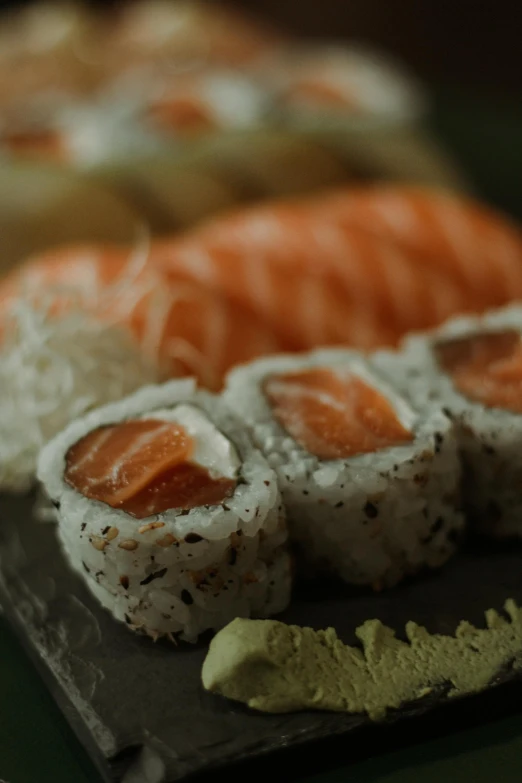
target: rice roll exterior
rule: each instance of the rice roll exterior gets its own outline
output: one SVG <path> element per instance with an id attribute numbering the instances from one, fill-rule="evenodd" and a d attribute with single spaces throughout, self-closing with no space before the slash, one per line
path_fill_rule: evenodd
<path id="1" fill-rule="evenodd" d="M 358 353 L 334 349 L 305 355 L 272 357 L 239 367 L 230 373 L 225 391 L 226 402 L 243 417 L 256 443 L 277 473 L 287 512 L 290 534 L 301 555 L 301 566 L 308 572 L 332 572 L 349 583 L 379 587 L 394 585 L 407 575 L 426 567 L 440 567 L 454 552 L 463 527 L 458 494 L 460 471 L 452 422 L 436 407 L 411 407 L 389 382 L 385 382 Z"/>
<path id="2" fill-rule="evenodd" d="M 506 538 L 522 535 L 522 461 L 520 455 L 522 443 L 522 307 L 514 305 L 477 317 L 461 317 L 453 319 L 438 330 L 427 335 L 415 335 L 407 339 L 400 355 L 384 352 L 377 354 L 376 360 L 382 371 L 395 375 L 400 364 L 399 375 L 413 402 L 423 404 L 427 401 L 440 406 L 453 420 L 463 463 L 463 500 L 470 519 L 478 531 L 496 538 Z"/>
<path id="3" fill-rule="evenodd" d="M 38 475 L 57 510 L 60 541 L 73 567 L 83 576 L 90 590 L 116 619 L 126 623 L 131 629 L 154 638 L 166 635 L 194 641 L 201 632 L 223 626 L 237 616 L 269 616 L 287 607 L 290 591 L 290 563 L 284 547 L 287 533 L 276 476 L 260 453 L 253 447 L 241 424 L 229 413 L 219 398 L 197 389 L 192 379 L 144 388 L 124 400 L 101 408 L 74 422 L 42 450 Z"/>

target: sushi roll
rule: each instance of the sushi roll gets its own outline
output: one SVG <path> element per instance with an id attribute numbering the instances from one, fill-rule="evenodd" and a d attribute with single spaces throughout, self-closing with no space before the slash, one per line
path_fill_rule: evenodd
<path id="1" fill-rule="evenodd" d="M 286 608 L 290 592 L 290 562 L 284 547 L 287 536 L 284 514 L 275 474 L 219 398 L 197 389 L 193 380 L 189 379 L 146 388 L 118 403 L 101 408 L 74 422 L 42 450 L 38 473 L 46 491 L 57 508 L 60 541 L 73 567 L 81 574 L 92 593 L 119 620 L 133 630 L 152 637 L 175 636 L 193 642 L 204 630 L 221 628 L 237 616 L 269 616 Z"/>
<path id="2" fill-rule="evenodd" d="M 277 473 L 287 511 L 290 534 L 296 544 L 305 572 L 331 572 L 349 583 L 379 588 L 393 585 L 406 576 L 426 567 L 440 567 L 454 552 L 463 527 L 458 498 L 460 473 L 452 422 L 435 406 L 414 407 L 371 367 L 370 363 L 354 352 L 337 349 L 304 355 L 267 358 L 233 370 L 228 378 L 224 399 L 243 417 L 255 441 Z"/>
<path id="3" fill-rule="evenodd" d="M 273 95 L 274 109 L 285 121 L 303 128 L 326 126 L 362 127 L 389 126 L 416 123 L 425 112 L 425 97 L 423 91 L 410 75 L 404 73 L 401 66 L 379 54 L 361 47 L 348 47 L 324 44 L 310 47 L 300 45 L 288 46 L 268 55 L 259 67 L 259 79 Z"/>
<path id="4" fill-rule="evenodd" d="M 225 65 L 241 68 L 253 63 L 282 38 L 256 19 L 251 19 L 234 9 L 227 8 L 218 3 L 201 2 L 197 0 L 180 0 L 173 2 L 166 0 L 138 0 L 121 9 L 107 46 L 109 70 L 117 73 L 151 63 L 156 63 L 159 71 L 180 72 L 204 63 L 211 65 Z"/>
<path id="5" fill-rule="evenodd" d="M 148 87 L 147 98 L 143 101 L 144 111 L 144 120 L 166 138 L 181 140 L 232 129 L 246 130 L 261 124 L 265 119 L 268 109 L 268 99 L 263 90 L 241 73 L 226 69 L 215 69 L 182 76 L 178 75 L 164 80 L 162 84 L 158 84 L 157 76 Z"/>
<path id="6" fill-rule="evenodd" d="M 463 500 L 471 522 L 479 532 L 499 539 L 522 536 L 522 460 L 520 454 L 522 442 L 522 307 L 514 305 L 492 312 L 480 317 L 461 317 L 453 319 L 438 330 L 428 335 L 417 335 L 406 340 L 401 354 L 383 352 L 377 355 L 376 361 L 383 372 L 395 375 L 400 364 L 399 375 L 412 400 L 423 404 L 427 401 L 440 406 L 454 422 L 463 464 Z"/>

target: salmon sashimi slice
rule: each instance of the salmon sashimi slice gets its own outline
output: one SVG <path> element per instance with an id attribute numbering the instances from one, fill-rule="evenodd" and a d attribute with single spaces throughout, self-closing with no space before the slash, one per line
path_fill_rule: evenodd
<path id="1" fill-rule="evenodd" d="M 317 209 L 323 212 L 325 220 L 344 226 L 349 234 L 355 225 L 396 244 L 416 257 L 420 269 L 430 268 L 446 272 L 457 285 L 467 292 L 471 305 L 477 309 L 494 307 L 522 297 L 522 234 L 520 228 L 494 211 L 466 197 L 417 187 L 399 186 L 367 186 L 339 192 L 317 202 Z"/>
<path id="2" fill-rule="evenodd" d="M 106 504 L 140 519 L 172 509 L 188 510 L 200 506 L 220 503 L 234 492 L 237 481 L 227 478 L 213 478 L 205 467 L 191 461 L 194 449 L 194 441 L 179 423 L 155 420 L 136 420 L 99 428 L 90 433 L 71 448 L 66 457 L 65 481 L 86 497 Z"/>
<path id="3" fill-rule="evenodd" d="M 435 345 L 434 351 L 439 364 L 450 376 L 455 386 L 465 397 L 489 407 L 504 409 L 516 413 L 522 413 L 522 340 L 518 331 L 510 330 L 479 333 L 465 337 L 442 341 Z"/>
<path id="4" fill-rule="evenodd" d="M 107 247 L 86 246 L 49 252 L 18 268 L 0 283 L 0 337 L 8 326 L 13 310 L 21 300 L 35 307 L 45 308 L 54 319 L 78 310 L 109 324 L 121 326 L 131 332 L 149 361 L 154 362 L 170 377 L 193 375 L 206 387 L 217 390 L 221 388 L 223 377 L 232 366 L 269 353 L 292 349 L 262 321 L 239 304 L 232 302 L 180 273 L 167 277 L 148 263 L 147 257 L 141 258 L 124 249 Z"/>
<path id="5" fill-rule="evenodd" d="M 314 77 L 310 75 L 297 80 L 283 92 L 281 96 L 285 104 L 298 106 L 332 109 L 348 109 L 352 112 L 360 111 L 362 107 L 356 95 L 350 93 L 346 86 L 337 84 L 327 79 L 328 73 L 322 79 L 320 75 Z"/>
<path id="6" fill-rule="evenodd" d="M 264 392 L 279 423 L 302 448 L 322 460 L 346 459 L 359 454 L 369 453 L 413 441 L 412 432 L 401 423 L 393 407 L 385 396 L 355 374 L 334 372 L 323 367 L 269 376 L 264 383 Z"/>
<path id="7" fill-rule="evenodd" d="M 348 233 L 316 219 L 313 203 L 278 204 L 244 211 L 215 220 L 182 240 L 157 242 L 153 252 L 153 260 L 165 274 L 185 273 L 247 307 L 268 322 L 274 330 L 296 345 L 305 349 L 323 344 L 346 344 L 368 349 L 381 345 L 394 345 L 406 331 L 433 327 L 464 307 L 467 300 L 445 273 L 429 268 L 422 275 L 413 257 L 392 244 L 355 227 Z"/>
<path id="8" fill-rule="evenodd" d="M 68 158 L 67 145 L 59 132 L 53 130 L 39 129 L 38 130 L 16 131 L 6 132 L 0 135 L 0 146 L 4 147 L 12 154 L 30 158 L 45 159 L 58 162 L 66 162 Z"/>
<path id="9" fill-rule="evenodd" d="M 352 344 L 366 349 L 378 345 L 395 343 L 397 334 L 393 324 L 386 321 L 384 314 L 377 311 L 373 299 L 365 301 L 348 292 L 325 275 L 311 272 L 298 263 L 293 267 L 281 265 L 270 249 L 253 246 L 245 251 L 241 248 L 196 240 L 170 243 L 164 242 L 153 251 L 161 272 L 169 275 L 188 274 L 205 285 L 211 286 L 229 300 L 246 307 L 250 313 L 263 320 L 293 350 L 304 350 L 324 344 Z"/>
<path id="10" fill-rule="evenodd" d="M 152 103 L 147 110 L 147 116 L 149 120 L 163 130 L 183 134 L 194 134 L 212 131 L 216 129 L 217 123 L 210 108 L 206 106 L 194 96 L 165 97 Z"/>

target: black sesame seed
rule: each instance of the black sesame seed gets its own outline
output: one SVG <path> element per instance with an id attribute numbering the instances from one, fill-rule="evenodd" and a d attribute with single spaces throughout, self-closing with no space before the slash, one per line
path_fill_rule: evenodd
<path id="1" fill-rule="evenodd" d="M 266 480 L 265 479 L 264 483 L 267 487 L 270 486 L 270 481 Z"/>
<path id="2" fill-rule="evenodd" d="M 53 506 L 58 510 L 60 509 L 61 505 L 62 504 L 58 501 L 53 501 L 55 500 L 51 501 Z M 83 530 L 83 525 L 82 528 Z"/>
<path id="3" fill-rule="evenodd" d="M 119 580 L 122 587 L 126 590 L 129 588 L 129 580 L 128 576 L 124 575 L 122 577 L 121 575 Z"/>
<path id="4" fill-rule="evenodd" d="M 344 506 L 344 502 L 343 501 L 339 501 L 336 505 L 335 503 L 335 508 L 340 508 Z"/>
<path id="5" fill-rule="evenodd" d="M 88 573 L 90 573 L 90 569 L 89 568 L 83 560 L 82 563 L 84 570 Z"/>
<path id="6" fill-rule="evenodd" d="M 378 516 L 378 508 L 372 503 L 368 501 L 365 505 L 364 507 L 364 511 L 366 515 L 370 518 L 374 518 Z"/>
<path id="7" fill-rule="evenodd" d="M 126 623 L 128 624 L 132 624 L 131 618 L 126 614 L 124 614 L 124 618 Z"/>
<path id="8" fill-rule="evenodd" d="M 184 539 L 186 543 L 190 544 L 194 544 L 199 542 L 203 540 L 203 539 L 200 535 L 193 533 L 189 533 Z"/>
<path id="9" fill-rule="evenodd" d="M 234 566 L 237 560 L 237 551 L 235 548 L 231 548 L 229 553 L 228 560 L 229 565 Z"/>
<path id="10" fill-rule="evenodd" d="M 111 526 L 109 525 L 102 530 L 101 535 L 106 535 L 110 529 Z"/>
<path id="11" fill-rule="evenodd" d="M 237 536 L 242 536 L 243 533 L 242 530 L 237 530 L 236 533 Z"/>
<path id="12" fill-rule="evenodd" d="M 450 420 L 452 417 L 452 413 L 449 408 L 445 407 L 443 409 L 442 407 L 442 411 Z"/>
<path id="13" fill-rule="evenodd" d="M 487 444 L 483 444 L 483 449 L 486 454 L 490 455 L 494 455 L 496 454 L 496 450 L 492 446 Z"/>
<path id="14" fill-rule="evenodd" d="M 86 523 L 82 523 L 81 526 L 81 531 L 84 531 L 86 527 Z"/>
<path id="15" fill-rule="evenodd" d="M 167 571 L 166 567 L 158 571 L 150 574 L 144 579 L 140 581 L 140 585 L 146 585 L 150 583 L 154 580 L 163 577 Z"/>
<path id="16" fill-rule="evenodd" d="M 309 495 L 309 491 L 308 490 L 304 490 L 303 489 L 302 494 L 306 496 Z"/>
<path id="17" fill-rule="evenodd" d="M 193 600 L 194 600 L 191 594 L 188 590 L 184 589 L 183 589 L 181 593 L 181 599 L 186 605 L 190 605 L 193 604 Z"/>

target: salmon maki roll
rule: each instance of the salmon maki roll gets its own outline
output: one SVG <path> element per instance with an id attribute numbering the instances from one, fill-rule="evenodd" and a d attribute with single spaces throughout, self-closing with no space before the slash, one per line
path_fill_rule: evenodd
<path id="1" fill-rule="evenodd" d="M 60 541 L 74 569 L 81 574 L 92 593 L 116 618 L 135 631 L 152 637 L 177 636 L 192 642 L 207 629 L 217 630 L 237 616 L 267 616 L 285 609 L 290 595 L 290 568 L 284 546 L 287 536 L 284 513 L 275 473 L 251 443 L 240 422 L 232 416 L 219 398 L 197 389 L 194 380 L 188 379 L 143 388 L 132 396 L 79 418 L 47 445 L 40 457 L 38 476 L 57 509 Z"/>
<path id="2" fill-rule="evenodd" d="M 400 378 L 410 398 L 416 403 L 424 404 L 427 400 L 440 406 L 454 422 L 463 465 L 463 501 L 471 522 L 480 533 L 499 538 L 522 537 L 522 489 L 520 481 L 522 466 L 520 454 L 522 442 L 522 312 L 521 306 L 513 305 L 476 318 L 462 317 L 453 319 L 438 330 L 427 335 L 415 335 L 405 341 L 401 354 L 382 352 L 376 355 L 376 360 L 382 371 Z"/>
<path id="3" fill-rule="evenodd" d="M 415 81 L 396 63 L 369 50 L 356 47 L 329 46 L 324 44 L 312 47 L 295 45 L 286 47 L 268 55 L 260 64 L 259 74 L 272 92 L 275 106 L 286 120 L 312 128 L 339 126 L 345 129 L 363 122 L 371 124 L 402 124 L 416 121 L 426 110 L 426 102 L 423 91 Z"/>
<path id="4" fill-rule="evenodd" d="M 288 514 L 289 529 L 305 571 L 333 573 L 349 583 L 377 588 L 396 584 L 407 575 L 426 567 L 439 567 L 454 553 L 463 525 L 458 496 L 460 471 L 452 422 L 438 409 L 413 407 L 358 354 L 340 349 L 332 349 L 298 357 L 284 356 L 258 361 L 236 369 L 229 375 L 224 399 L 243 417 L 255 441 L 277 473 Z"/>

